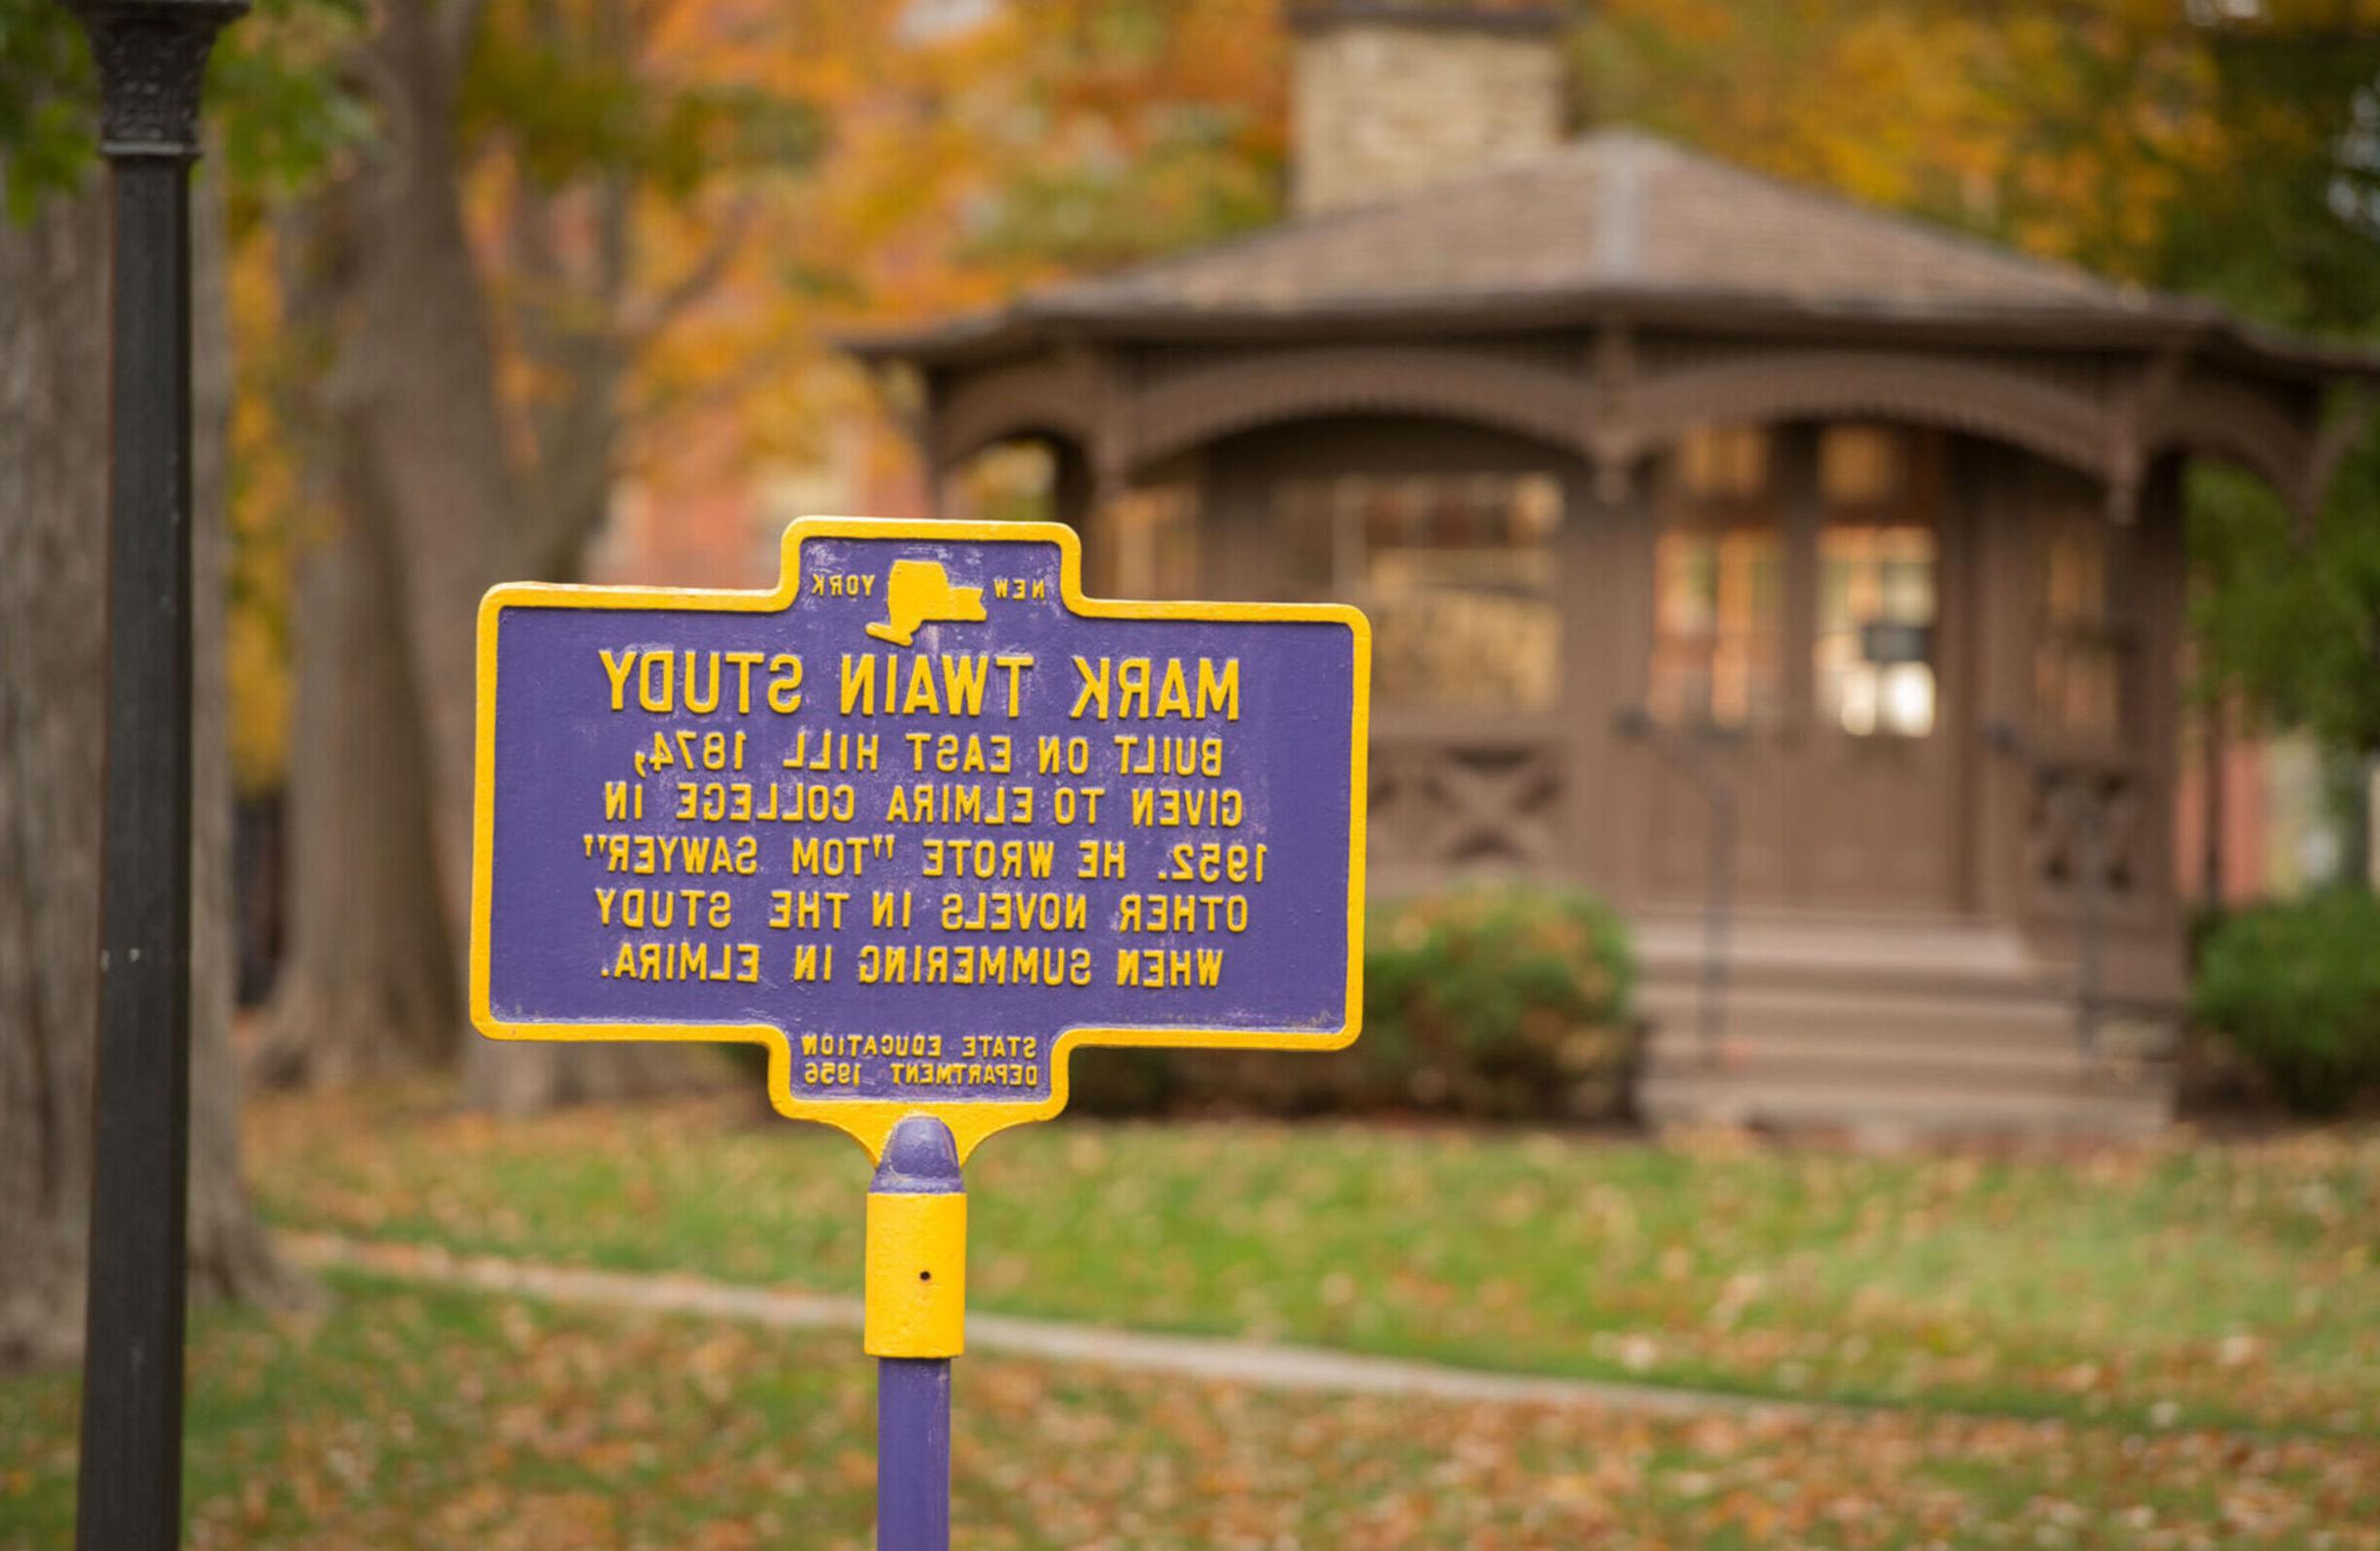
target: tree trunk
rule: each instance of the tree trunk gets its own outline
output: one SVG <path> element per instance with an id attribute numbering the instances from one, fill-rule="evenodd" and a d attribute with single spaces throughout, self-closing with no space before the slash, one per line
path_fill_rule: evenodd
<path id="1" fill-rule="evenodd" d="M 337 372 L 337 392 L 374 496 L 355 514 L 375 527 L 395 564 L 398 605 L 418 696 L 439 894 L 459 963 L 468 935 L 474 777 L 476 619 L 480 597 L 491 584 L 523 576 L 532 552 L 522 494 L 509 461 L 486 299 L 462 210 L 455 105 L 463 53 L 448 26 L 461 12 L 425 4 L 381 7 L 374 54 L 387 135 L 343 192 L 352 248 L 346 277 L 353 305 Z M 474 1103 L 510 1112 L 681 1085 L 707 1066 L 683 1047 L 501 1044 L 466 1040 L 465 1095 Z"/>
<path id="2" fill-rule="evenodd" d="M 0 1366 L 66 1359 L 78 1348 L 88 1231 L 102 748 L 98 707 L 104 695 L 107 194 L 96 180 L 82 195 L 49 199 L 28 224 L 0 223 L 0 617 L 8 621 L 8 649 L 0 652 L 0 1222 L 8 1225 L 8 1253 L 0 1256 Z M 289 1289 L 247 1204 L 239 1174 L 235 1084 L 230 1070 L 229 795 L 225 754 L 220 585 L 198 588 L 194 838 L 193 1103 L 190 1231 L 193 1291 L 238 1296 L 285 1294 Z M 200 272 L 196 496 L 199 578 L 221 579 L 222 425 L 226 409 L 219 248 L 205 247 Z M 201 244 L 220 240 L 215 205 L 197 206 Z"/>
<path id="3" fill-rule="evenodd" d="M 381 529 L 371 537 L 396 558 L 397 612 L 419 693 L 440 893 L 459 942 L 468 920 L 476 609 L 485 588 L 511 575 L 518 496 L 507 453 L 496 379 L 497 358 L 461 206 L 455 135 L 455 67 L 441 50 L 442 7 L 384 7 L 375 50 L 387 133 L 340 196 L 346 204 L 348 324 L 337 365 L 338 393 L 367 488 L 380 498 L 357 504 L 350 517 Z"/>
<path id="4" fill-rule="evenodd" d="M 106 402 L 101 286 L 107 217 L 100 193 L 49 200 L 28 225 L 0 224 L 0 618 L 8 621 L 9 649 L 0 652 L 0 1220 L 10 1224 L 11 1254 L 0 1258 L 0 1366 L 60 1359 L 75 1351 L 90 1181 L 90 1120 L 100 808 L 99 728 Z"/>
<path id="5" fill-rule="evenodd" d="M 198 171 L 193 202 L 193 499 L 194 520 L 192 1097 L 188 1284 L 194 1296 L 288 1305 L 306 1296 L 306 1280 L 278 1259 L 249 1200 L 242 1168 L 238 1113 L 240 1082 L 231 1040 L 237 989 L 238 953 L 232 861 L 233 786 L 230 754 L 226 614 L 229 606 L 228 469 L 234 379 L 230 331 L 229 265 L 223 189 L 204 161 Z"/>
<path id="6" fill-rule="evenodd" d="M 258 1082 L 281 1086 L 335 1086 L 439 1065 L 456 1055 L 462 1032 L 462 1007 L 430 847 L 429 775 L 419 731 L 420 714 L 395 597 L 394 562 L 385 550 L 385 520 L 345 521 L 304 556 L 296 583 L 297 675 L 288 787 L 291 867 L 287 952 L 249 1069 Z M 358 510 L 373 500 L 358 460 L 347 458 L 345 508 Z"/>

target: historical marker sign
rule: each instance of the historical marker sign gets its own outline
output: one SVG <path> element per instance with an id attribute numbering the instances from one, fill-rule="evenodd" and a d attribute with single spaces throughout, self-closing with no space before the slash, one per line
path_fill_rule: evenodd
<path id="1" fill-rule="evenodd" d="M 755 1041 L 771 1047 L 771 1097 L 783 1113 L 841 1126 L 876 1153 L 903 1115 L 939 1116 L 965 1152 L 986 1133 L 1064 1107 L 1069 1050 L 1086 1042 L 1337 1049 L 1359 1028 L 1369 630 L 1360 612 L 1337 605 L 1111 602 L 1081 597 L 1077 537 L 1062 525 L 917 523 L 817 518 L 792 525 L 773 592 L 511 585 L 491 591 L 481 611 L 471 1007 L 481 1032 L 498 1039 Z"/>

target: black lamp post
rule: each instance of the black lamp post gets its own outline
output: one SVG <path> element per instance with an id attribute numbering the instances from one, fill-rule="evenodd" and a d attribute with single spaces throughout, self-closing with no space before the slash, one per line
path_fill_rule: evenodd
<path id="1" fill-rule="evenodd" d="M 1734 783 L 1715 756 L 1714 745 L 1736 740 L 1732 732 L 1713 727 L 1692 734 L 1662 727 L 1644 706 L 1631 706 L 1618 712 L 1613 727 L 1621 736 L 1645 741 L 1658 758 L 1687 776 L 1704 798 L 1708 817 L 1703 948 L 1697 1004 L 1698 1042 L 1704 1064 L 1715 1067 L 1720 1060 L 1725 1034 L 1730 936 L 1737 838 L 1737 798 Z"/>
<path id="2" fill-rule="evenodd" d="M 189 1100 L 191 885 L 192 600 L 190 168 L 198 154 L 198 102 L 206 59 L 217 31 L 245 9 L 244 0 L 79 0 L 103 93 L 101 150 L 110 168 L 111 230 L 107 728 L 92 1204 L 76 1534 L 81 1551 L 167 1551 L 179 1538 Z"/>

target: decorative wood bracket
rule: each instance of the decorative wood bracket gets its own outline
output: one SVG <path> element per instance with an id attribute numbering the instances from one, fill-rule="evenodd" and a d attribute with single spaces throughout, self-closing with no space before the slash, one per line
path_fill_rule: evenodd
<path id="1" fill-rule="evenodd" d="M 1642 450 L 1642 431 L 1635 425 L 1631 401 L 1638 373 L 1632 335 L 1624 324 L 1608 320 L 1598 330 L 1588 360 L 1589 393 L 1583 442 L 1592 465 L 1596 498 L 1608 506 L 1618 506 L 1628 498 L 1634 462 Z"/>
<path id="2" fill-rule="evenodd" d="M 1135 460 L 1130 385 L 1123 363 L 1112 353 L 1075 345 L 1062 352 L 1062 361 L 1090 386 L 1095 403 L 1089 418 L 1089 435 L 1081 450 L 1090 469 L 1090 510 L 1099 510 L 1126 491 Z"/>
<path id="3" fill-rule="evenodd" d="M 2106 454 L 2105 502 L 2108 520 L 2118 525 L 2130 525 L 2138 518 L 2139 495 L 2146 474 L 2148 428 L 2164 420 L 2179 394 L 2185 363 L 2183 347 L 2169 344 L 2144 361 L 2137 377 L 2121 393 L 2109 421 L 2110 438 Z"/>

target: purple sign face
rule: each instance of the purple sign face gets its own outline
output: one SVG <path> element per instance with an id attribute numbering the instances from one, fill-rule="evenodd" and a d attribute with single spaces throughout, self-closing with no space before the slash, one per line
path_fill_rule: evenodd
<path id="1" fill-rule="evenodd" d="M 840 1124 L 873 1150 L 903 1114 L 939 1114 L 967 1147 L 1000 1126 L 1054 1114 L 1065 1102 L 1067 1049 L 1083 1042 L 1336 1048 L 1354 1039 L 1359 1019 L 1368 625 L 1346 606 L 1109 602 L 1080 597 L 1076 536 L 1057 525 L 802 520 L 786 534 L 783 581 L 768 594 L 510 585 L 491 592 L 481 614 L 472 1003 L 476 1024 L 494 1039 L 737 1039 L 770 1044 L 772 1099 L 784 1113 Z"/>

